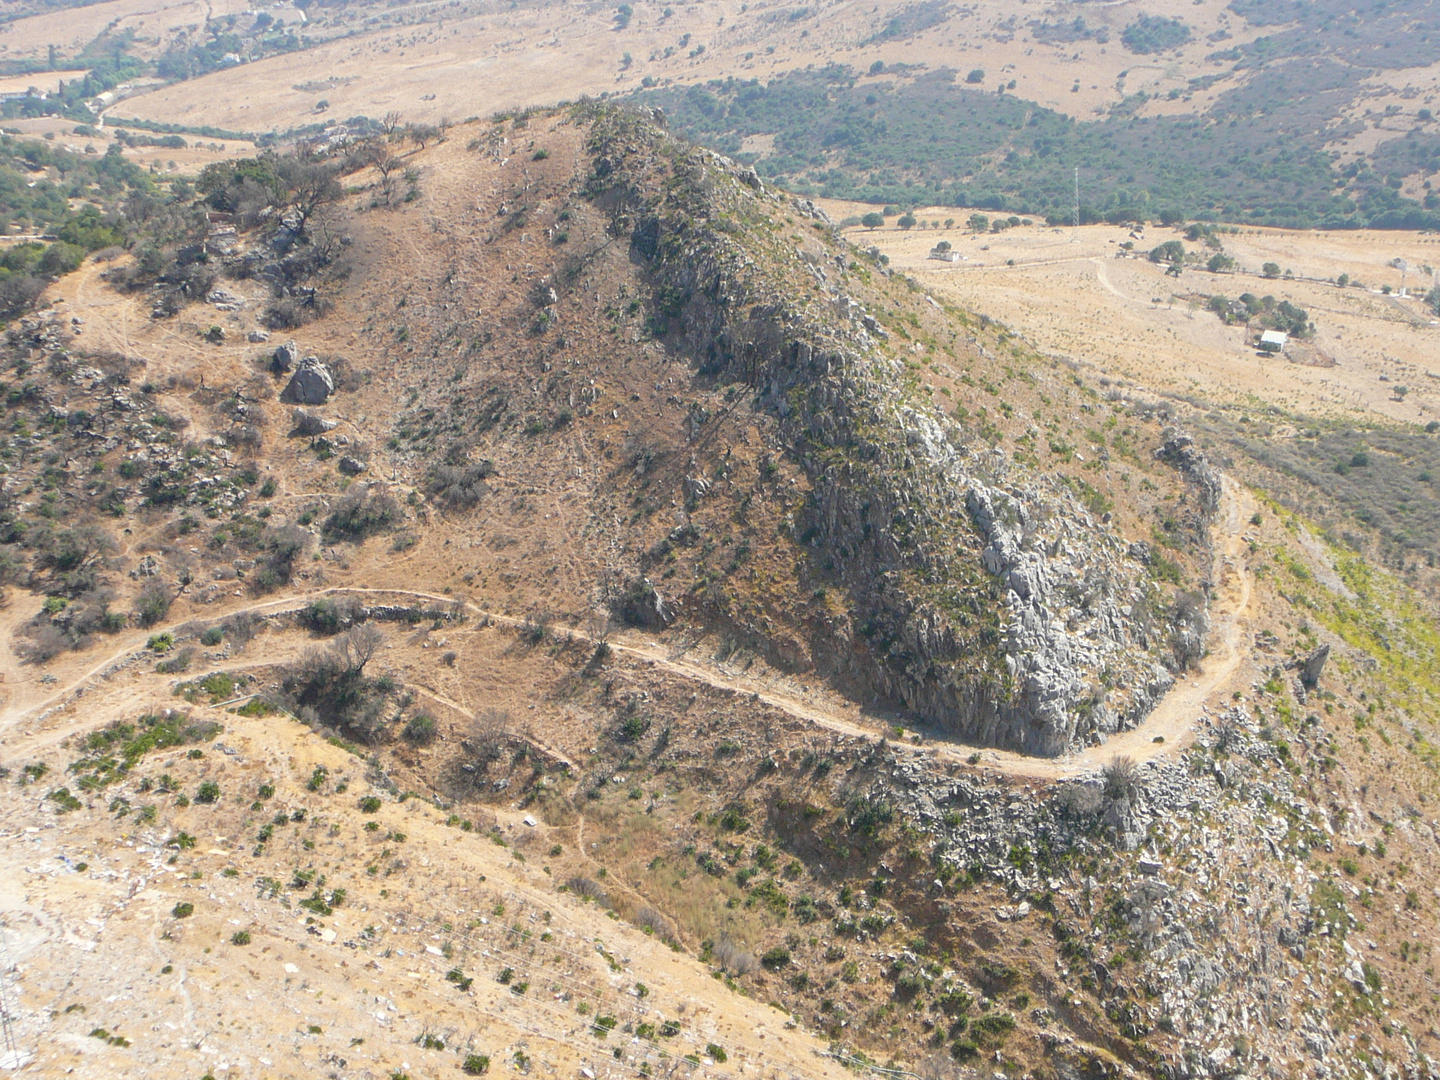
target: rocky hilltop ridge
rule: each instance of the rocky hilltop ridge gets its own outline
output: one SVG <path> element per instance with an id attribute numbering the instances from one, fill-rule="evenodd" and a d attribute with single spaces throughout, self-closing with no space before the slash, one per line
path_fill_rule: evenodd
<path id="1" fill-rule="evenodd" d="M 783 444 L 807 475 L 813 490 L 793 526 L 810 556 L 853 597 L 852 627 L 870 646 L 862 658 L 839 641 L 816 662 L 957 737 L 1033 754 L 1056 755 L 1137 723 L 1204 645 L 1204 601 L 1173 602 L 1146 573 L 1146 545 L 1125 542 L 1066 485 L 1019 462 L 981 437 L 980 424 L 961 422 L 922 399 L 881 322 L 846 291 L 845 279 L 889 272 L 837 240 L 824 215 L 810 204 L 768 193 L 752 170 L 671 137 L 650 117 L 607 108 L 593 116 L 591 195 L 642 264 L 670 336 L 705 375 L 747 383 L 778 420 Z M 1186 446 L 1186 469 L 1204 513 L 1214 509 L 1213 472 L 1182 438 L 1161 451 L 1171 460 Z M 777 242 L 772 220 L 786 214 L 809 219 L 801 245 Z M 784 285 L 797 278 L 810 284 L 802 293 Z"/>

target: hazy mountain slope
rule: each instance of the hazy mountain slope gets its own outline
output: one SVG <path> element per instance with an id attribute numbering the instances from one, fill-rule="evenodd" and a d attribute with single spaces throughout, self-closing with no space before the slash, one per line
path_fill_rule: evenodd
<path id="1" fill-rule="evenodd" d="M 1177 418 L 1133 388 L 1100 394 L 984 317 L 941 307 L 740 167 L 674 139 L 642 116 L 588 107 L 464 125 L 440 143 L 387 142 L 393 182 L 367 167 L 303 227 L 289 187 L 216 215 L 193 263 L 218 275 L 197 304 L 90 262 L 50 290 L 55 305 L 6 336 L 5 572 L 4 801 L 12 826 L 4 898 L 13 987 L 37 1076 L 90 1067 L 132 1076 L 188 1076 L 221 1066 L 360 1077 L 509 1068 L 546 1075 L 702 1068 L 711 1076 L 829 1073 L 837 1051 L 930 1075 L 1227 1076 L 1322 1068 L 1330 1075 L 1433 1076 L 1434 651 L 1424 600 L 1272 505 L 1214 501 L 1216 476 L 1161 425 Z M 950 741 L 949 732 L 1052 753 L 1135 719 L 1150 676 L 1199 652 L 1211 528 L 1254 593 L 1237 626 L 1238 670 L 1177 720 L 1147 756 L 1055 784 L 1051 763 Z M 331 372 L 333 391 L 298 415 L 261 320 L 308 320 L 288 333 Z M 218 203 L 255 195 L 253 162 L 208 188 Z M 1296 680 L 1320 643 L 1333 650 L 1314 686 Z"/>

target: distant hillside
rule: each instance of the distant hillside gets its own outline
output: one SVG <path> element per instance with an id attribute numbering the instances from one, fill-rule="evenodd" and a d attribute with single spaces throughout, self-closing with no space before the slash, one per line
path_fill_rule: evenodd
<path id="1" fill-rule="evenodd" d="M 1082 122 L 1006 93 L 980 89 L 946 69 L 898 80 L 869 78 L 840 65 L 788 73 L 767 83 L 737 80 L 640 92 L 638 100 L 666 109 L 677 131 L 754 164 L 763 176 L 803 194 L 885 203 L 973 206 L 1072 221 L 1079 168 L 1081 221 L 1204 219 L 1294 227 L 1440 228 L 1440 195 L 1430 192 L 1422 202 L 1402 197 L 1397 190 L 1402 177 L 1440 171 L 1440 136 L 1432 124 L 1417 120 L 1413 136 L 1382 143 L 1361 165 L 1338 172 L 1325 145 L 1332 137 L 1340 90 L 1326 85 L 1318 95 L 1298 91 L 1325 81 L 1334 68 L 1303 63 L 1261 72 L 1222 95 L 1209 115 L 1137 116 L 1145 95 L 1129 98 L 1102 120 Z M 745 139 L 773 135 L 773 152 L 746 152 Z"/>
<path id="2" fill-rule="evenodd" d="M 1427 186 L 1411 198 L 1399 193 L 1408 177 L 1418 186 L 1440 170 L 1440 132 L 1431 95 L 1409 88 L 1398 103 L 1369 107 L 1377 88 L 1366 80 L 1409 82 L 1406 74 L 1432 63 L 1440 46 L 1440 4 L 1382 5 L 1363 11 L 1333 0 L 1280 5 L 1234 0 L 1229 9 L 1266 33 L 1251 41 L 1207 53 L 1212 71 L 1171 90 L 1159 104 L 1142 91 L 1116 101 L 1099 119 L 1081 120 L 1015 96 L 1016 83 L 1001 74 L 876 63 L 865 74 L 839 63 L 790 71 L 764 81 L 735 79 L 641 91 L 639 100 L 666 108 L 678 131 L 754 164 L 762 175 L 804 193 L 885 203 L 977 206 L 1070 221 L 1075 207 L 1075 169 L 1079 169 L 1081 218 L 1087 221 L 1206 219 L 1295 227 L 1438 228 L 1440 197 Z M 1137 54 L 1161 53 L 1189 41 L 1183 22 L 1142 16 L 1125 30 L 1124 46 Z M 1074 23 L 1033 22 L 1028 29 L 1037 45 L 1102 39 L 1082 19 Z M 1336 149 L 1371 128 L 1384 131 L 1378 143 L 1340 168 Z M 773 149 L 755 150 L 744 141 L 755 136 L 773 137 Z"/>

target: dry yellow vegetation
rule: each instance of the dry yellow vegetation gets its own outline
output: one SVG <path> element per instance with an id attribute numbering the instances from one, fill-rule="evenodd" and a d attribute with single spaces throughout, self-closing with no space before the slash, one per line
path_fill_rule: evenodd
<path id="1" fill-rule="evenodd" d="M 1205 258 L 1213 252 L 1202 244 L 1185 241 L 1181 230 L 1152 226 L 1134 234 L 1124 226 L 1049 227 L 1041 223 L 979 234 L 964 228 L 971 210 L 931 206 L 913 211 L 929 228 L 900 229 L 892 216 L 882 229 L 851 228 L 846 234 L 857 244 L 875 246 L 937 296 L 988 314 L 1016 330 L 1048 355 L 1070 357 L 1100 375 L 1171 395 L 1225 403 L 1270 402 L 1296 413 L 1380 417 L 1423 424 L 1440 416 L 1440 323 L 1422 297 L 1434 280 L 1424 266 L 1440 266 L 1440 236 L 1402 231 L 1309 232 L 1244 227 L 1218 236 L 1226 254 L 1238 261 L 1235 272 L 1217 273 L 1188 266 L 1177 279 L 1146 257 L 1148 250 L 1175 239 Z M 1246 292 L 1290 301 L 1308 311 L 1316 328 L 1313 340 L 1293 342 L 1284 356 L 1262 357 L 1253 349 L 1243 326 L 1227 326 L 1204 305 L 1214 294 L 1234 299 Z M 962 260 L 952 264 L 929 259 L 929 252 L 941 240 L 950 242 Z M 857 203 L 824 203 L 836 220 L 874 209 Z M 1263 275 L 1267 262 L 1281 267 L 1276 279 Z M 1410 265 L 1407 273 L 1392 265 L 1399 258 Z M 1335 285 L 1342 274 L 1359 284 Z"/>
<path id="2" fill-rule="evenodd" d="M 1034 42 L 1027 24 L 1032 19 L 1067 22 L 1074 16 L 1062 8 L 1018 11 L 1006 0 L 985 0 L 929 16 L 927 5 L 892 0 L 882 4 L 842 2 L 810 7 L 724 0 L 703 6 L 637 5 L 627 26 L 618 26 L 614 5 L 586 9 L 555 2 L 502 8 L 480 3 L 310 8 L 307 33 L 322 43 L 307 51 L 213 73 L 199 85 L 181 84 L 132 97 L 115 108 L 118 115 L 246 132 L 281 131 L 328 117 L 379 116 L 396 109 L 407 119 L 430 123 L 524 106 L 633 90 L 645 79 L 685 84 L 730 77 L 766 79 L 811 64 L 840 63 L 867 70 L 874 61 L 987 72 L 986 86 L 1015 81 L 1014 93 L 1081 119 L 1091 118 L 1128 95 L 1143 91 L 1159 99 L 1149 108 L 1156 113 L 1202 108 L 1217 90 L 1201 90 L 1192 104 L 1166 100 L 1166 94 L 1220 68 L 1206 57 L 1215 47 L 1205 37 L 1222 32 L 1229 47 L 1259 35 L 1217 0 L 1164 0 L 1146 6 L 1145 14 L 1183 18 L 1195 31 L 1191 43 L 1162 55 L 1138 56 L 1120 46 L 1120 33 L 1138 12 L 1132 4 L 1090 4 L 1083 13 L 1090 27 L 1109 36 L 1052 44 Z M 49 41 L 83 44 L 105 28 L 134 29 L 142 49 L 156 49 L 168 32 L 205 21 L 196 4 L 174 0 L 158 5 L 118 0 L 70 12 L 22 20 L 0 31 L 0 58 L 42 55 Z M 893 18 L 914 19 L 919 8 L 922 31 L 887 38 L 882 34 Z M 219 5 L 208 5 L 212 19 L 231 13 Z"/>

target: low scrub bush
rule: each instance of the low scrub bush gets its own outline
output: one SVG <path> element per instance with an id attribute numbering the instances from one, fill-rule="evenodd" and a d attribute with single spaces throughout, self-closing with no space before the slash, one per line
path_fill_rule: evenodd
<path id="1" fill-rule="evenodd" d="M 429 745 L 436 737 L 437 726 L 434 717 L 426 712 L 420 712 L 411 717 L 404 726 L 403 735 L 406 741 L 418 746 Z"/>
<path id="2" fill-rule="evenodd" d="M 721 933 L 710 948 L 710 958 L 715 965 L 734 976 L 746 975 L 755 970 L 757 963 L 754 954 L 732 939 L 728 934 Z"/>
<path id="3" fill-rule="evenodd" d="M 484 460 L 473 464 L 443 465 L 436 467 L 431 473 L 426 489 L 427 493 L 449 508 L 466 509 L 477 505 L 488 491 L 487 479 L 496 472 L 492 461 Z"/>
<path id="4" fill-rule="evenodd" d="M 777 970 L 786 966 L 791 962 L 791 954 L 789 949 L 784 946 L 778 945 L 766 951 L 761 958 L 761 965 L 770 970 Z"/>
<path id="5" fill-rule="evenodd" d="M 150 627 L 161 621 L 169 611 L 173 598 L 168 587 L 159 581 L 151 581 L 144 586 L 136 598 L 134 608 L 137 620 L 141 626 Z"/>
<path id="6" fill-rule="evenodd" d="M 603 888 L 595 881 L 587 877 L 578 875 L 570 878 L 566 883 L 572 892 L 583 899 L 591 900 L 604 907 L 609 907 L 609 897 Z"/>
<path id="7" fill-rule="evenodd" d="M 310 603 L 300 614 L 299 618 L 303 625 L 317 633 L 331 635 L 350 628 L 358 619 L 363 609 L 361 602 L 353 596 L 320 597 Z"/>
<path id="8" fill-rule="evenodd" d="M 391 528 L 403 518 L 403 512 L 398 502 L 383 489 L 357 484 L 351 487 L 337 502 L 332 512 L 324 521 L 323 532 L 328 539 L 358 541 Z"/>

